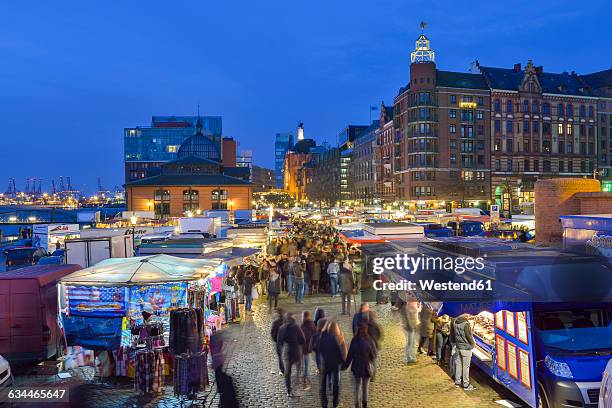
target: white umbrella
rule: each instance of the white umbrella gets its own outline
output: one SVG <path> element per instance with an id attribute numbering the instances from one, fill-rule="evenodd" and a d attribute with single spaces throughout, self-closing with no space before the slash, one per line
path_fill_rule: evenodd
<path id="1" fill-rule="evenodd" d="M 195 280 L 206 277 L 220 265 L 220 260 L 200 259 L 186 259 L 163 254 L 149 256 L 124 258 L 112 258 L 104 260 L 91 267 L 77 271 L 62 278 L 61 283 L 75 285 L 104 285 L 123 286 Z"/>

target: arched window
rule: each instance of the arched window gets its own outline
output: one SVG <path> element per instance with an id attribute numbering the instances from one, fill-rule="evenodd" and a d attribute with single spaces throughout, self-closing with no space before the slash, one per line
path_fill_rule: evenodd
<path id="1" fill-rule="evenodd" d="M 199 209 L 199 191 L 190 189 L 183 191 L 183 212 L 197 212 Z"/>
<path id="2" fill-rule="evenodd" d="M 586 117 L 586 109 L 585 105 L 580 105 L 579 110 L 579 116 L 582 118 Z"/>
<path id="3" fill-rule="evenodd" d="M 532 109 L 533 113 L 539 113 L 539 105 L 538 101 L 533 101 L 532 104 Z"/>
<path id="4" fill-rule="evenodd" d="M 506 102 L 506 112 L 508 113 L 512 113 L 513 111 L 512 101 L 509 98 Z"/>
<path id="5" fill-rule="evenodd" d="M 163 218 L 170 215 L 170 193 L 168 190 L 158 189 L 160 190 L 155 190 L 154 195 L 154 211 L 157 218 Z"/>
<path id="6" fill-rule="evenodd" d="M 589 118 L 593 118 L 594 116 L 594 108 L 593 106 L 589 106 L 588 109 L 588 114 Z"/>
<path id="7" fill-rule="evenodd" d="M 549 103 L 543 103 L 542 106 L 542 114 L 545 115 L 549 115 L 550 113 L 550 107 Z"/>
<path id="8" fill-rule="evenodd" d="M 495 99 L 494 104 L 494 110 L 495 112 L 500 113 L 501 111 L 501 104 L 499 99 Z"/>
<path id="9" fill-rule="evenodd" d="M 573 106 L 572 104 L 568 104 L 566 107 L 566 116 L 569 117 L 573 116 Z"/>
<path id="10" fill-rule="evenodd" d="M 557 115 L 561 117 L 564 116 L 564 108 L 563 104 L 559 103 L 557 107 Z"/>
<path id="11" fill-rule="evenodd" d="M 523 112 L 525 113 L 529 113 L 530 109 L 530 105 L 528 100 L 524 100 L 523 105 Z"/>
<path id="12" fill-rule="evenodd" d="M 211 209 L 216 210 L 223 210 L 227 209 L 227 191 L 225 190 L 213 190 L 211 195 L 211 199 L 212 203 Z"/>

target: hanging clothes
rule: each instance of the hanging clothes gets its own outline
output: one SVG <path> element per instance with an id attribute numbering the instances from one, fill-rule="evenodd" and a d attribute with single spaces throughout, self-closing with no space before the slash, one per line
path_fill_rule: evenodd
<path id="1" fill-rule="evenodd" d="M 207 365 L 207 353 L 197 353 L 193 355 L 184 354 L 175 356 L 174 363 L 174 369 L 173 386 L 174 394 L 178 396 L 183 395 L 191 395 L 203 390 L 210 384 Z"/>
<path id="2" fill-rule="evenodd" d="M 173 355 L 177 355 L 185 353 L 189 353 L 193 354 L 202 350 L 202 345 L 204 333 L 204 314 L 202 309 L 186 309 L 184 308 L 171 311 L 170 318 L 170 328 L 169 345 L 170 351 Z"/>
<path id="3" fill-rule="evenodd" d="M 135 390 L 141 394 L 148 393 L 156 393 L 162 390 L 164 377 L 163 374 L 164 359 L 162 350 L 156 349 L 158 350 L 137 350 L 135 359 L 136 363 L 135 384 Z"/>

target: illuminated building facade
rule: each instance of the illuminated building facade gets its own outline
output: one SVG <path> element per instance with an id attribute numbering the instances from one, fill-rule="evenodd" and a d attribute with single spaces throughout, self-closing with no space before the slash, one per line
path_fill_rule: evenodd
<path id="1" fill-rule="evenodd" d="M 435 63 L 435 55 L 426 36 L 422 34 L 417 40 L 415 48 L 411 55 L 410 80 L 395 98 L 393 112 L 395 153 L 392 167 L 396 178 L 395 193 L 396 199 L 404 204 L 423 207 L 476 206 L 486 207 L 490 196 L 490 161 L 489 90 L 482 75 L 437 70 Z"/>
<path id="2" fill-rule="evenodd" d="M 592 177 L 597 166 L 606 163 L 609 155 L 603 154 L 598 164 L 598 149 L 608 150 L 609 138 L 602 138 L 598 143 L 598 98 L 577 73 L 546 73 L 541 66 L 534 66 L 531 59 L 523 69 L 519 63 L 510 69 L 478 66 L 491 92 L 491 121 L 490 126 L 492 135 L 491 160 L 493 198 L 508 213 L 529 212 L 534 200 L 534 186 L 537 179 L 564 177 Z"/>
<path id="3" fill-rule="evenodd" d="M 381 102 L 380 112 L 379 127 L 376 132 L 375 160 L 375 187 L 374 200 L 376 204 L 383 204 L 395 201 L 394 179 L 395 177 L 393 168 L 394 160 L 394 139 L 393 106 L 386 106 Z"/>

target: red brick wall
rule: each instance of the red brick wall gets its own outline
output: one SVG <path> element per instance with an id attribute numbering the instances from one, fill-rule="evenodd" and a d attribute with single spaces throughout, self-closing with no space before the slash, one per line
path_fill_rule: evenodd
<path id="1" fill-rule="evenodd" d="M 558 217 L 561 215 L 586 214 L 582 211 L 580 198 L 576 196 L 576 193 L 586 193 L 601 192 L 600 182 L 592 179 L 570 178 L 558 178 L 556 179 L 547 179 L 537 181 L 535 185 L 535 195 L 536 239 L 538 243 L 551 244 L 558 244 L 562 242 L 562 227 Z"/>

